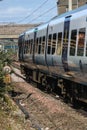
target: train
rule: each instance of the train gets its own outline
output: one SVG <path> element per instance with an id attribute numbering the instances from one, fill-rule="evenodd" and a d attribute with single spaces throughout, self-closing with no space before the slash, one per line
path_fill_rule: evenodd
<path id="1" fill-rule="evenodd" d="M 73 103 L 77 100 L 87 103 L 87 5 L 85 5 L 78 8 L 60 15 L 55 17 L 49 21 L 45 23 L 21 33 L 18 40 L 19 55 L 19 59 L 21 68 L 21 72 L 26 75 L 26 80 L 29 82 L 33 81 L 37 83 L 37 86 L 48 91 L 49 92 L 56 92 L 64 97 L 68 99 Z"/>

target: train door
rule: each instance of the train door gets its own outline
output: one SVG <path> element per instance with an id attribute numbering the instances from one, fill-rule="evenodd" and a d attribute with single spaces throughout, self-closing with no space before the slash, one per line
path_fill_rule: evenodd
<path id="1" fill-rule="evenodd" d="M 67 17 L 66 16 L 64 23 L 64 29 L 63 38 L 62 51 L 62 61 L 63 67 L 65 71 L 69 71 L 68 62 L 68 48 L 69 36 L 70 24 L 70 20 L 71 16 Z"/>
<path id="2" fill-rule="evenodd" d="M 38 28 L 35 28 L 34 32 L 34 36 L 33 47 L 33 56 L 32 54 L 33 63 L 35 63 L 35 51 L 36 39 Z"/>

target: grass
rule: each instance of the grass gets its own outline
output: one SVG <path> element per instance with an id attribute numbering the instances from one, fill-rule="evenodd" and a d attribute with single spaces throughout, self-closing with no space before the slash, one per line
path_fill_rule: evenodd
<path id="1" fill-rule="evenodd" d="M 8 93 L 7 94 L 8 91 L 13 89 L 12 86 L 7 86 L 7 88 L 4 87 L 4 88 L 0 97 L 0 130 L 17 130 L 21 129 L 22 130 L 22 125 L 24 122 L 24 116 L 20 114 L 19 116 L 19 111 L 20 111 L 18 107 L 14 102 L 9 96 Z M 7 93 L 6 91 L 7 90 Z"/>

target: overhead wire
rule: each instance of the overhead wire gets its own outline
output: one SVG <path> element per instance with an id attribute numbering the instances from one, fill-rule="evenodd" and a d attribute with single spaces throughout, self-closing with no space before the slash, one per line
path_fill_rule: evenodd
<path id="1" fill-rule="evenodd" d="M 22 19 L 17 22 L 19 23 L 25 20 L 31 16 L 33 16 L 31 15 L 37 12 L 35 11 L 37 11 L 42 7 L 49 1 L 47 0 L 45 0 L 43 3 L 34 10 L 29 14 Z"/>
<path id="2" fill-rule="evenodd" d="M 41 17 L 46 14 L 53 10 L 56 6 L 53 6 L 53 7 L 49 9 L 35 18 L 28 22 L 29 23 L 33 22 L 35 20 L 40 17 Z"/>
<path id="3" fill-rule="evenodd" d="M 43 8 L 43 4 L 44 5 L 50 0 L 45 0 L 43 3 L 34 10 L 29 14 L 25 17 L 19 21 L 15 23 L 19 23 L 23 21 L 24 21 L 31 16 L 32 16 L 32 14 L 36 13 L 37 10 L 38 12 L 39 8 L 40 10 L 42 6 Z M 27 24 L 32 22 L 38 19 L 38 18 L 42 17 L 47 14 L 55 8 L 57 7 L 55 6 L 53 6 L 53 7 L 47 10 L 41 14 L 34 18 L 30 20 Z M 9 24 L 10 23 L 6 24 L 9 25 Z M 46 20 L 45 22 L 47 22 Z"/>

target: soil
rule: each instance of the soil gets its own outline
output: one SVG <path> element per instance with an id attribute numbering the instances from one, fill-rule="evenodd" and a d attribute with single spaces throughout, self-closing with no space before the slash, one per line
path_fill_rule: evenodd
<path id="1" fill-rule="evenodd" d="M 3 99 L 5 98 L 0 98 L 0 130 L 87 130 L 87 118 L 86 114 L 83 115 L 82 113 L 76 112 L 78 111 L 62 101 L 57 94 L 55 97 L 55 98 L 48 94 L 42 91 L 30 84 L 25 82 L 21 77 L 23 76 L 18 77 L 18 75 L 12 74 L 11 77 L 12 81 L 11 86 L 13 86 L 13 87 L 10 92 L 5 94 L 6 100 Z M 20 73 L 19 70 L 16 69 L 16 72 Z"/>
<path id="2" fill-rule="evenodd" d="M 13 91 L 17 91 L 22 93 L 19 97 L 19 95 L 15 97 L 14 96 L 14 100 L 18 99 L 21 101 L 19 102 L 23 107 L 27 112 L 28 112 L 29 116 L 28 120 L 30 120 L 32 125 L 35 129 L 50 130 L 87 130 L 87 117 L 86 117 L 80 113 L 79 114 L 76 110 L 69 106 L 61 100 L 59 98 L 57 99 L 54 98 L 46 93 L 45 93 L 41 91 L 29 84 L 25 82 L 15 83 L 15 90 Z"/>

